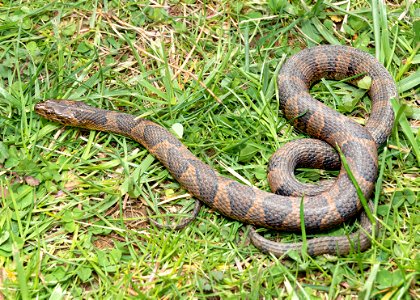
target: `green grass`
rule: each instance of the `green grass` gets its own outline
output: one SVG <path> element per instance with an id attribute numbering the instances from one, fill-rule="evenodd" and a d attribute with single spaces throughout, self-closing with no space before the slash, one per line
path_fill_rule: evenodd
<path id="1" fill-rule="evenodd" d="M 134 298 L 163 298 L 258 299 L 262 298 L 347 299 L 355 298 L 406 299 L 420 297 L 420 286 L 417 281 L 420 273 L 419 153 L 419 29 L 420 7 L 412 2 L 384 5 L 382 1 L 341 3 L 284 1 L 169 1 L 148 5 L 149 1 L 32 1 L 2 1 L 0 6 L 0 292 L 5 299 Z M 94 106 L 127 112 L 150 119 L 178 132 L 182 124 L 182 142 L 195 154 L 223 174 L 267 191 L 265 169 L 270 155 L 287 141 L 303 137 L 279 114 L 276 96 L 276 74 L 287 57 L 306 47 L 317 44 L 347 44 L 372 53 L 386 66 L 397 81 L 400 97 L 394 104 L 397 121 L 388 145 L 381 149 L 379 182 L 375 195 L 380 232 L 371 249 L 343 257 L 325 256 L 313 258 L 291 253 L 290 258 L 281 260 L 261 253 L 249 244 L 246 227 L 207 208 L 201 211 L 197 220 L 180 232 L 156 229 L 147 224 L 146 208 L 168 222 L 188 213 L 194 202 L 159 162 L 137 143 L 116 135 L 65 128 L 42 119 L 33 112 L 34 104 L 46 98 L 68 98 L 82 100 Z M 370 103 L 363 91 L 342 83 L 325 81 L 311 89 L 315 97 L 362 123 L 370 111 Z M 334 172 L 303 169 L 298 176 L 303 180 L 312 181 L 333 176 Z M 344 234 L 356 227 L 350 224 L 327 234 Z M 294 235 L 282 234 L 285 240 L 300 238 Z"/>

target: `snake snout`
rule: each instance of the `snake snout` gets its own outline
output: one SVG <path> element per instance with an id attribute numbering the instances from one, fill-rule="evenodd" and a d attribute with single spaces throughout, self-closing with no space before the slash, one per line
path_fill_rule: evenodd
<path id="1" fill-rule="evenodd" d="M 69 113 L 68 107 L 69 101 L 65 100 L 46 100 L 35 105 L 35 112 L 41 116 L 47 119 L 64 124 L 70 119 L 71 119 L 73 114 Z"/>
<path id="2" fill-rule="evenodd" d="M 48 101 L 44 101 L 44 102 L 37 103 L 35 106 L 35 112 L 45 118 L 49 119 L 48 117 L 49 115 L 53 114 L 53 112 L 52 107 L 48 105 Z"/>

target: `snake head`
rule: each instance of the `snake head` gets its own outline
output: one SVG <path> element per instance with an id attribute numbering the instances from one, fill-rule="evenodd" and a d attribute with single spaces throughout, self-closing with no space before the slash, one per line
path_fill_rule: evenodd
<path id="1" fill-rule="evenodd" d="M 41 102 L 35 105 L 35 112 L 45 118 L 49 120 L 57 122 L 66 125 L 72 125 L 74 126 L 81 125 L 81 120 L 79 116 L 82 112 L 89 112 L 92 108 L 84 103 L 79 101 L 67 100 L 60 100 L 50 99 L 43 102 Z"/>

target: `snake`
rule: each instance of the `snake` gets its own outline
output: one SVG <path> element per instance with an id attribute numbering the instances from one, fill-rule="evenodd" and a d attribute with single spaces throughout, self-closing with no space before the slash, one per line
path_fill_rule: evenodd
<path id="1" fill-rule="evenodd" d="M 125 113 L 93 107 L 81 101 L 48 99 L 35 105 L 35 112 L 46 119 L 69 126 L 115 133 L 133 139 L 142 145 L 166 167 L 176 181 L 199 201 L 229 218 L 254 226 L 259 226 L 278 231 L 301 232 L 303 223 L 308 233 L 315 233 L 333 228 L 361 214 L 362 205 L 358 195 L 358 189 L 367 200 L 372 196 L 378 172 L 378 147 L 385 142 L 393 127 L 394 117 L 390 99 L 397 97 L 397 89 L 392 77 L 381 63 L 368 53 L 348 46 L 336 45 L 325 45 L 307 48 L 293 55 L 282 65 L 277 78 L 279 104 L 285 118 L 298 130 L 310 136 L 309 140 L 303 139 L 294 141 L 277 151 L 268 167 L 268 175 L 274 182 L 271 186 L 274 192 L 264 191 L 221 175 L 198 158 L 178 139 L 162 126 L 149 120 Z M 371 100 L 371 112 L 363 126 L 310 96 L 310 87 L 321 79 L 342 80 L 354 85 L 362 78 L 367 76 L 372 80 L 368 94 Z M 314 256 L 323 254 L 344 255 L 355 249 L 363 250 L 370 246 L 372 226 L 362 212 L 361 220 L 362 228 L 352 235 L 339 237 L 335 236 L 317 237 L 306 241 L 307 253 Z M 298 182 L 292 173 L 298 166 L 307 166 L 341 170 L 333 183 L 322 184 L 319 188 Z M 283 243 L 268 240 L 258 234 L 253 226 L 249 234 L 252 242 L 258 249 L 279 256 L 291 250 L 302 249 L 302 242 Z M 340 150 L 357 185 L 352 182 L 335 149 Z"/>

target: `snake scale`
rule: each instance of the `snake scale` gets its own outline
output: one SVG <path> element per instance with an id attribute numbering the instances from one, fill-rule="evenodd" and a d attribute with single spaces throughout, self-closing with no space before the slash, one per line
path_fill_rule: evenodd
<path id="1" fill-rule="evenodd" d="M 278 76 L 278 89 L 281 108 L 285 116 L 298 129 L 316 140 L 296 141 L 277 152 L 269 165 L 268 177 L 274 181 L 271 186 L 277 194 L 256 189 L 219 175 L 216 171 L 193 155 L 186 147 L 167 130 L 154 122 L 127 114 L 95 108 L 78 101 L 64 100 L 48 100 L 35 105 L 36 112 L 47 119 L 71 126 L 117 133 L 128 137 L 140 143 L 162 163 L 179 183 L 199 200 L 226 216 L 245 223 L 277 230 L 297 232 L 301 231 L 300 205 L 303 204 L 304 225 L 307 231 L 314 232 L 334 227 L 359 214 L 362 207 L 355 188 L 342 166 L 335 182 L 318 188 L 300 183 L 292 176 L 295 166 L 308 166 L 324 168 L 340 168 L 339 159 L 333 148 L 340 148 L 362 192 L 367 199 L 371 196 L 377 176 L 378 163 L 377 148 L 388 138 L 393 126 L 394 116 L 389 98 L 397 97 L 397 90 L 393 79 L 384 67 L 370 54 L 347 46 L 319 46 L 303 50 L 289 58 L 282 67 Z M 360 74 L 369 76 L 372 80 L 369 95 L 372 101 L 372 111 L 364 127 L 313 98 L 308 93 L 311 85 L 322 78 L 339 80 L 350 78 L 349 83 L 356 84 Z M 346 254 L 353 248 L 363 250 L 369 247 L 371 226 L 365 215 L 361 219 L 364 229 L 349 236 L 316 238 L 307 240 L 307 250 L 310 255 L 331 254 Z M 300 249 L 301 243 L 277 243 L 265 239 L 252 228 L 250 232 L 251 240 L 259 249 L 281 255 L 291 249 Z"/>

